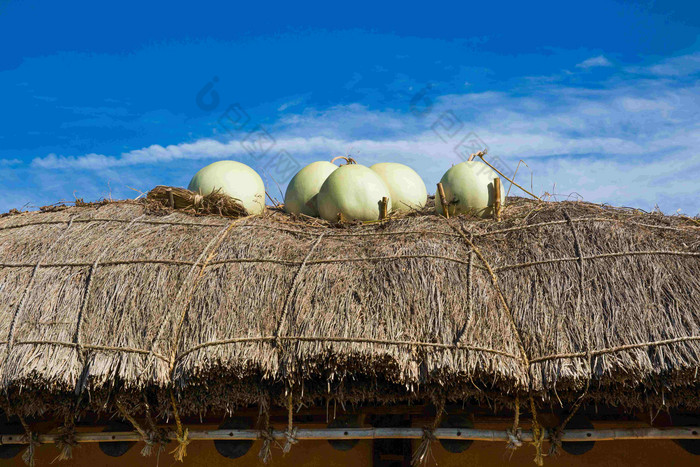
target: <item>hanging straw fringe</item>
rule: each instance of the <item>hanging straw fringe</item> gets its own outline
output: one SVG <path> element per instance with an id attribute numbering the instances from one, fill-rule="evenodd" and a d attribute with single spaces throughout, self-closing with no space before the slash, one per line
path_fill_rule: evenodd
<path id="1" fill-rule="evenodd" d="M 177 428 L 176 440 L 178 443 L 177 447 L 170 453 L 174 455 L 176 461 L 184 462 L 184 458 L 187 454 L 186 450 L 187 446 L 191 441 L 188 437 L 189 433 L 187 428 L 183 428 L 177 408 L 174 394 L 171 389 L 170 393 L 170 397 L 173 409 L 173 412 Z"/>
<path id="2" fill-rule="evenodd" d="M 35 467 L 35 451 L 37 447 L 41 444 L 38 438 L 38 433 L 32 432 L 30 427 L 26 421 L 22 416 L 18 414 L 18 417 L 25 431 L 24 437 L 28 443 L 28 447 L 22 456 L 24 463 L 30 467 Z"/>
<path id="3" fill-rule="evenodd" d="M 432 442 L 437 441 L 433 431 L 439 427 L 444 411 L 445 403 L 445 399 L 443 396 L 436 404 L 436 413 L 435 418 L 431 426 L 427 427 L 423 427 L 423 435 L 420 444 L 413 454 L 411 464 L 412 466 L 423 465 L 427 462 L 428 458 L 434 458 L 431 451 Z"/>

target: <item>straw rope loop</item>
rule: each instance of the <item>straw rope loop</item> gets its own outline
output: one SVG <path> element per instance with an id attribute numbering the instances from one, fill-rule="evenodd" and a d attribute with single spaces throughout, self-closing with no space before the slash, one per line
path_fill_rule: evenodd
<path id="1" fill-rule="evenodd" d="M 486 268 L 490 276 L 493 287 L 496 292 L 500 302 L 506 312 L 508 318 L 516 338 L 518 347 L 521 354 L 521 362 L 526 370 L 529 366 L 529 359 L 525 350 L 523 340 L 513 314 L 510 309 L 499 286 L 497 277 L 493 269 L 489 264 L 485 257 L 472 241 L 463 233 L 462 229 L 448 222 L 451 227 L 466 241 Z"/>
<path id="2" fill-rule="evenodd" d="M 119 236 L 106 246 L 101 251 L 90 268 L 88 274 L 86 281 L 85 290 L 78 315 L 76 329 L 73 342 L 76 344 L 79 360 L 84 360 L 85 359 L 81 336 L 82 332 L 82 324 L 84 321 L 84 314 L 91 294 L 92 286 L 92 279 L 96 272 L 100 261 L 111 248 L 114 245 L 141 219 L 146 215 L 142 214 L 136 217 L 125 226 L 124 230 L 120 232 Z"/>
<path id="3" fill-rule="evenodd" d="M 168 376 L 171 381 L 174 368 L 180 327 L 185 318 L 188 306 L 195 289 L 204 273 L 206 267 L 215 254 L 218 247 L 239 219 L 230 222 L 212 238 L 202 251 L 183 281 L 176 295 L 173 308 L 177 310 L 179 304 L 180 304 L 183 293 L 187 293 L 183 301 L 182 311 L 174 333 L 174 345 L 170 355 Z M 166 313 L 153 340 L 147 361 L 141 372 L 142 375 L 151 365 L 153 361 L 156 346 L 161 337 L 168 319 L 168 314 Z M 193 279 L 192 278 L 201 262 L 201 267 L 197 277 Z M 190 283 L 189 292 L 185 292 Z"/>
<path id="4" fill-rule="evenodd" d="M 306 266 L 307 262 L 312 255 L 324 236 L 326 232 L 322 232 L 316 239 L 310 248 L 295 274 L 287 294 L 285 300 L 279 322 L 274 334 L 275 340 L 274 345 L 279 347 L 281 333 L 282 333 L 290 307 L 290 303 L 293 295 L 296 291 L 301 274 Z"/>
<path id="5" fill-rule="evenodd" d="M 40 257 L 34 267 L 29 280 L 23 291 L 21 298 L 11 320 L 6 347 L 6 353 L 4 362 L 7 362 L 10 352 L 14 345 L 16 322 L 25 305 L 28 296 L 33 286 L 38 270 L 43 262 L 55 246 L 59 244 L 70 230 L 73 224 L 74 216 L 71 216 L 67 225 L 58 238 L 48 245 L 49 246 Z"/>
<path id="6" fill-rule="evenodd" d="M 235 219 L 221 232 L 216 241 L 211 247 L 208 255 L 206 259 L 202 264 L 199 273 L 193 282 L 189 291 L 185 297 L 182 307 L 182 311 L 174 333 L 174 341 L 172 347 L 169 368 L 169 375 L 171 382 L 176 359 L 177 351 L 181 328 L 183 324 L 187 314 L 189 304 L 200 281 L 204 274 L 205 270 L 211 261 L 218 253 L 218 248 L 231 231 L 237 222 Z M 187 283 L 186 281 L 180 290 L 181 292 L 186 287 Z"/>

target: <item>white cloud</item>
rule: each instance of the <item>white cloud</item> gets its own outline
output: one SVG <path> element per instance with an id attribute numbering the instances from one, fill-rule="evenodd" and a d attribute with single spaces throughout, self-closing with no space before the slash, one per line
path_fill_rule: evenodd
<path id="1" fill-rule="evenodd" d="M 695 53 L 672 58 L 665 60 L 658 64 L 648 67 L 647 71 L 655 75 L 662 76 L 682 76 L 691 75 L 700 72 L 700 53 Z"/>
<path id="2" fill-rule="evenodd" d="M 603 55 L 598 56 L 589 58 L 578 64 L 575 66 L 577 67 L 586 69 L 596 67 L 610 67 L 614 65 Z"/>
<path id="3" fill-rule="evenodd" d="M 555 182 L 559 193 L 579 192 L 586 200 L 651 209 L 656 203 L 670 213 L 680 208 L 691 214 L 699 213 L 700 185 L 700 119 L 696 109 L 700 107 L 700 83 L 681 83 L 670 80 L 613 80 L 597 88 L 568 87 L 557 83 L 541 85 L 524 93 L 489 92 L 431 96 L 432 108 L 421 118 L 411 113 L 408 101 L 404 109 L 371 110 L 359 104 L 316 109 L 286 115 L 267 129 L 277 142 L 270 155 L 284 149 L 302 164 L 312 161 L 350 153 L 367 165 L 382 160 L 404 162 L 416 168 L 431 190 L 449 165 L 462 161 L 453 150 L 462 138 L 474 133 L 489 146 L 490 153 L 513 168 L 522 157 L 534 171 L 536 190 L 551 192 Z M 122 180 L 128 180 L 130 171 L 140 171 L 139 167 L 164 166 L 173 161 L 211 160 L 228 158 L 252 160 L 237 137 L 226 142 L 208 139 L 166 146 L 154 145 L 118 155 L 90 154 L 79 156 L 49 155 L 32 161 L 34 168 L 81 170 L 101 172 L 118 169 Z M 445 116 L 458 117 L 450 129 Z"/>
<path id="4" fill-rule="evenodd" d="M 0 159 L 0 167 L 8 167 L 20 165 L 23 163 L 20 159 L 13 158 L 15 159 Z"/>

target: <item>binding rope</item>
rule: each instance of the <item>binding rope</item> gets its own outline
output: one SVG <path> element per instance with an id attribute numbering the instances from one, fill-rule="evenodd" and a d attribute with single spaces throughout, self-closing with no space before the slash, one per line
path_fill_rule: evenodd
<path id="1" fill-rule="evenodd" d="M 530 361 L 525 350 L 523 340 L 515 321 L 515 317 L 510 309 L 498 284 L 498 280 L 494 271 L 486 259 L 481 252 L 471 240 L 465 236 L 462 230 L 450 224 L 453 229 L 462 236 L 482 262 L 486 268 L 490 276 L 492 284 L 505 311 L 510 321 L 521 354 L 521 361 L 525 370 L 529 373 L 530 369 Z M 545 433 L 537 421 L 537 414 L 534 399 L 530 390 L 529 396 L 530 406 L 532 414 L 533 445 L 536 452 L 534 461 L 539 466 L 543 465 L 542 443 L 544 438 Z M 517 447 L 517 443 L 508 443 L 513 447 Z M 517 426 L 512 430 L 517 433 Z"/>
<path id="2" fill-rule="evenodd" d="M 512 429 L 507 430 L 508 442 L 505 448 L 514 451 L 522 446 L 522 428 L 518 425 L 520 425 L 520 407 L 519 396 L 516 395 L 514 403 L 514 420 Z"/>
<path id="3" fill-rule="evenodd" d="M 463 240 L 467 242 L 479 259 L 484 265 L 491 279 L 493 287 L 496 292 L 500 302 L 506 312 L 508 318 L 515 336 L 516 340 L 521 356 L 521 362 L 526 370 L 529 366 L 529 361 L 520 332 L 516 324 L 514 316 L 511 311 L 499 286 L 497 277 L 494 271 L 482 253 L 470 239 L 466 237 L 466 236 L 461 229 L 449 223 L 450 226 L 460 235 Z"/>
<path id="4" fill-rule="evenodd" d="M 159 454 L 164 450 L 164 446 L 165 439 L 157 433 L 157 431 L 153 425 L 149 431 L 144 430 L 142 426 L 137 422 L 133 416 L 132 417 L 119 400 L 115 400 L 115 405 L 120 413 L 133 427 L 139 434 L 145 444 L 144 448 L 140 452 L 142 456 L 149 457 L 153 452 L 153 448 L 157 443 L 159 446 Z M 148 420 L 152 425 L 152 420 L 150 420 L 150 415 L 148 415 Z M 147 415 L 148 413 L 148 406 L 146 406 Z"/>
<path id="5" fill-rule="evenodd" d="M 436 414 L 432 425 L 423 427 L 423 435 L 420 443 L 418 447 L 413 453 L 411 463 L 412 466 L 423 465 L 427 463 L 428 458 L 434 458 L 432 455 L 432 443 L 437 440 L 434 434 L 435 429 L 439 427 L 444 412 L 445 402 L 445 398 L 443 395 L 436 404 Z"/>
<path id="6" fill-rule="evenodd" d="M 235 220 L 227 225 L 212 238 L 202 251 L 188 272 L 179 289 L 173 302 L 176 305 L 180 303 L 182 295 L 189 284 L 192 284 L 189 295 L 185 298 L 184 310 L 180 318 L 179 323 L 181 323 L 186 315 L 187 305 L 195 288 L 204 272 L 206 266 L 212 257 L 211 253 L 215 251 L 223 239 L 230 231 L 237 221 Z M 152 342 L 147 361 L 141 372 L 142 375 L 152 364 L 155 353 L 156 346 L 161 337 L 168 319 L 168 315 L 166 313 Z M 170 374 L 174 365 L 174 356 L 175 352 L 171 352 L 169 364 Z M 174 337 L 177 341 L 179 330 L 179 324 L 177 325 Z M 200 264 L 202 266 L 199 272 L 195 278 L 192 277 Z"/>
<path id="7" fill-rule="evenodd" d="M 577 412 L 588 393 L 592 376 L 592 361 L 593 357 L 591 349 L 590 336 L 590 330 L 593 324 L 589 322 L 585 327 L 586 356 L 588 363 L 588 378 L 584 390 L 577 400 L 570 411 L 569 415 L 562 421 L 560 425 L 553 429 L 550 438 L 550 446 L 549 455 L 559 455 L 561 451 L 561 439 L 569 422 Z M 567 211 L 561 210 L 570 227 L 573 235 L 575 252 L 578 256 L 579 274 L 578 294 L 576 304 L 576 312 L 577 318 L 580 314 L 585 289 L 584 272 L 584 257 L 580 241 L 572 220 Z"/>
<path id="8" fill-rule="evenodd" d="M 28 447 L 21 457 L 24 463 L 30 467 L 35 467 L 35 452 L 36 448 L 40 446 L 41 443 L 39 441 L 38 433 L 32 431 L 30 427 L 22 415 L 18 414 L 17 415 L 25 431 L 24 439 L 26 438 L 28 445 Z"/>
<path id="9" fill-rule="evenodd" d="M 142 214 L 129 222 L 121 233 L 108 245 L 101 251 L 90 268 L 86 281 L 85 290 L 78 315 L 75 334 L 73 339 L 78 353 L 78 357 L 81 362 L 85 363 L 86 358 L 84 354 L 84 349 L 81 343 L 82 325 L 86 308 L 91 295 L 93 279 L 98 267 L 100 261 L 111 248 L 119 240 L 129 231 L 132 226 L 146 215 Z"/>
<path id="10" fill-rule="evenodd" d="M 270 423 L 270 399 L 268 394 L 264 394 L 259 398 L 260 410 L 259 415 L 262 421 L 260 432 L 260 437 L 263 441 L 261 448 L 258 454 L 259 459 L 263 464 L 267 464 L 271 458 L 271 449 L 273 444 L 278 444 L 273 436 L 273 429 Z"/>
<path id="11" fill-rule="evenodd" d="M 231 222 L 208 243 L 189 272 L 178 291 L 174 301 L 175 305 L 173 308 L 177 309 L 178 305 L 182 305 L 182 311 L 174 330 L 172 347 L 169 360 L 168 379 L 172 382 L 175 366 L 180 333 L 187 314 L 189 304 L 200 281 L 207 267 L 218 252 L 218 248 L 239 220 L 239 218 Z M 169 393 L 176 425 L 176 435 L 177 447 L 171 452 L 174 456 L 176 461 L 184 462 L 184 458 L 187 454 L 186 448 L 190 442 L 188 429 L 183 427 L 180 419 L 175 397 L 172 388 Z M 144 370 L 149 367 L 152 361 L 156 345 L 165 327 L 167 320 L 167 314 L 160 326 L 157 334 L 153 341 L 148 361 Z M 201 261 L 201 267 L 194 280 L 190 280 Z M 190 283 L 189 291 L 185 291 Z"/>
<path id="12" fill-rule="evenodd" d="M 542 428 L 537 419 L 537 411 L 532 393 L 530 393 L 529 398 L 532 415 L 532 427 L 533 439 L 532 444 L 534 447 L 536 452 L 534 460 L 535 464 L 539 466 L 543 466 L 544 462 L 542 450 L 542 446 L 545 434 L 545 430 Z"/>
<path id="13" fill-rule="evenodd" d="M 291 387 L 289 390 L 287 402 L 288 414 L 288 425 L 287 430 L 285 434 L 286 442 L 283 448 L 283 454 L 287 454 L 291 449 L 292 445 L 299 443 L 297 437 L 296 439 L 297 428 L 293 426 L 293 393 Z"/>
<path id="14" fill-rule="evenodd" d="M 56 245 L 58 245 L 70 230 L 73 224 L 74 215 L 69 220 L 69 221 L 66 227 L 62 232 L 49 246 L 43 253 L 37 261 L 33 268 L 30 278 L 26 285 L 16 309 L 12 317 L 10 324 L 6 346 L 6 354 L 3 361 L 3 369 L 9 359 L 11 351 L 13 347 L 15 338 L 15 329 L 18 318 L 24 308 L 30 292 L 34 284 L 37 273 L 43 261 L 47 258 L 49 254 Z"/>
<path id="15" fill-rule="evenodd" d="M 275 338 L 275 346 L 279 345 L 280 339 L 289 310 L 292 297 L 295 292 L 302 273 L 309 259 L 321 241 L 325 234 L 323 231 L 317 238 L 310 248 L 295 274 L 287 294 L 285 300 L 281 316 L 276 330 L 274 334 Z"/>
<path id="16" fill-rule="evenodd" d="M 458 346 L 472 319 L 473 315 L 473 285 L 474 250 L 470 248 L 468 262 L 467 288 L 466 286 L 467 294 L 467 306 L 468 316 L 458 333 L 454 343 L 455 347 Z M 470 241 L 473 241 L 474 234 L 470 232 Z"/>
<path id="17" fill-rule="evenodd" d="M 187 454 L 186 451 L 187 445 L 192 441 L 188 438 L 189 433 L 188 429 L 183 427 L 177 408 L 176 401 L 173 391 L 170 389 L 170 398 L 173 410 L 173 413 L 177 429 L 176 435 L 177 447 L 170 453 L 174 455 L 176 461 L 184 462 L 184 458 Z"/>
<path id="18" fill-rule="evenodd" d="M 56 447 L 59 449 L 59 453 L 52 462 L 72 459 L 72 452 L 74 448 L 79 446 L 75 436 L 75 428 L 74 419 L 67 414 L 65 417 L 64 425 L 58 429 L 58 437 L 55 442 Z"/>

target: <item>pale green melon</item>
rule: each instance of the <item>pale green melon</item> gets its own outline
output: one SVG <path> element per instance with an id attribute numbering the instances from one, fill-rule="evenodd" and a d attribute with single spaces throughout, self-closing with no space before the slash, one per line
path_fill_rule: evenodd
<path id="1" fill-rule="evenodd" d="M 317 196 L 317 207 L 320 215 L 323 219 L 333 222 L 337 221 L 339 213 L 342 213 L 344 219 L 350 221 L 354 220 L 367 221 L 378 220 L 380 217 L 382 198 L 388 198 L 387 210 L 391 210 L 390 191 L 381 177 L 376 172 L 365 166 L 356 164 L 342 165 L 331 173 L 323 184 Z"/>
<path id="2" fill-rule="evenodd" d="M 493 205 L 495 197 L 494 179 L 499 178 L 497 173 L 487 165 L 479 161 L 467 161 L 451 167 L 443 176 L 441 181 L 449 207 L 450 216 L 462 213 L 485 218 L 493 217 Z M 435 209 L 438 214 L 444 215 L 443 207 L 438 193 L 435 195 Z M 501 189 L 501 206 L 505 204 L 505 192 Z"/>
<path id="3" fill-rule="evenodd" d="M 386 162 L 372 165 L 370 168 L 381 176 L 389 189 L 393 212 L 409 212 L 413 210 L 421 209 L 426 203 L 427 199 L 427 191 L 424 183 L 420 176 L 411 168 L 403 164 Z"/>
<path id="4" fill-rule="evenodd" d="M 322 185 L 329 175 L 339 167 L 327 161 L 316 161 L 302 168 L 290 181 L 285 194 L 284 207 L 287 212 L 297 214 L 301 213 L 311 216 L 318 217 L 318 211 L 316 205 L 316 197 Z"/>
<path id="5" fill-rule="evenodd" d="M 217 190 L 239 200 L 249 214 L 255 215 L 263 213 L 265 206 L 265 188 L 262 179 L 253 169 L 246 165 L 235 161 L 225 160 L 212 163 L 199 170 L 192 179 L 188 187 L 189 190 L 205 195 Z"/>

